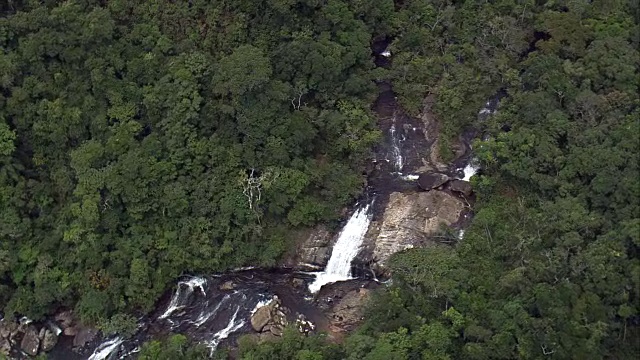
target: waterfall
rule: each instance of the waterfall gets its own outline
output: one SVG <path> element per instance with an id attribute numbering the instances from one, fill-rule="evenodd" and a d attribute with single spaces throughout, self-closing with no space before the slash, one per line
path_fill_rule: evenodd
<path id="1" fill-rule="evenodd" d="M 461 179 L 465 181 L 470 181 L 470 178 L 476 174 L 479 169 L 479 166 L 474 164 L 472 160 L 470 163 L 465 166 L 463 170 L 465 176 Z"/>
<path id="2" fill-rule="evenodd" d="M 402 155 L 401 146 L 401 142 L 405 139 L 403 134 L 401 139 L 397 137 L 395 124 L 396 120 L 395 115 L 394 116 L 393 123 L 389 129 L 392 147 L 391 154 L 392 155 L 395 169 L 400 172 L 404 165 L 404 160 Z"/>
<path id="3" fill-rule="evenodd" d="M 324 271 L 317 274 L 315 281 L 309 285 L 309 290 L 313 293 L 319 291 L 322 286 L 329 283 L 351 279 L 351 262 L 358 254 L 371 220 L 371 216 L 369 213 L 370 203 L 354 212 L 340 233 L 338 239 L 334 245 L 330 259 Z"/>
<path id="4" fill-rule="evenodd" d="M 108 358 L 113 352 L 117 350 L 118 346 L 123 342 L 123 338 L 117 337 L 116 338 L 110 339 L 102 343 L 96 348 L 92 354 L 87 360 L 103 360 Z"/>
<path id="5" fill-rule="evenodd" d="M 199 277 L 194 277 L 186 281 L 180 281 L 167 309 L 158 319 L 164 319 L 171 315 L 175 311 L 185 306 L 186 305 L 186 301 L 193 292 L 195 288 L 199 288 L 201 292 L 205 295 L 204 285 L 206 284 L 206 279 Z"/>

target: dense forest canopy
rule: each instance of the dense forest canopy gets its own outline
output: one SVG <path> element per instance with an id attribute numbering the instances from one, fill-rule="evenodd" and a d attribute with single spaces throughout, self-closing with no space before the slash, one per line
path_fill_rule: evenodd
<path id="1" fill-rule="evenodd" d="M 168 284 L 183 272 L 212 272 L 243 265 L 273 265 L 288 244 L 286 229 L 336 218 L 337 211 L 359 194 L 363 182 L 360 167 L 379 135 L 368 107 L 375 95 L 375 73 L 369 47 L 374 28 L 354 15 L 380 12 L 379 6 L 333 1 L 325 7 L 318 1 L 219 2 L 153 1 L 15 1 L 2 7 L 5 15 L 0 21 L 1 64 L 0 131 L 1 147 L 0 301 L 8 312 L 39 318 L 59 304 L 74 305 L 85 321 L 97 321 L 119 311 L 149 310 Z"/>
<path id="2" fill-rule="evenodd" d="M 441 128 L 441 157 L 450 158 L 449 141 L 475 120 L 486 99 L 499 91 L 503 96 L 499 112 L 478 126 L 489 136 L 473 145 L 484 172 L 472 180 L 478 196 L 474 221 L 458 245 L 411 250 L 395 255 L 391 263 L 394 284 L 378 294 L 361 329 L 338 345 L 288 332 L 282 342 L 257 345 L 244 341 L 238 356 L 248 359 L 566 359 L 634 358 L 637 354 L 640 316 L 640 197 L 639 2 L 614 0 L 436 0 L 372 1 L 359 0 L 171 1 L 16 1 L 0 4 L 0 277 L 0 300 L 5 312 L 41 317 L 59 305 L 74 306 L 86 322 L 104 321 L 116 313 L 149 310 L 168 283 L 184 272 L 211 272 L 247 264 L 273 265 L 290 244 L 289 229 L 335 219 L 340 208 L 357 196 L 363 183 L 362 165 L 380 136 L 369 108 L 376 94 L 374 80 L 390 80 L 404 109 L 418 115 L 427 95 L 434 95 Z M 187 356 L 184 337 L 147 345 L 140 358 L 155 359 Z M 369 43 L 387 36 L 394 58 L 388 71 L 374 67 Z M 190 349 L 190 358 L 207 356 L 197 349 Z"/>

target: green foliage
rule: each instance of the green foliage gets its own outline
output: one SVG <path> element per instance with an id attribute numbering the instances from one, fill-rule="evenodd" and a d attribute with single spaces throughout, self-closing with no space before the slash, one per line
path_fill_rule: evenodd
<path id="1" fill-rule="evenodd" d="M 453 247 L 437 246 L 408 250 L 394 255 L 389 263 L 394 283 L 374 296 L 363 326 L 343 342 L 341 359 L 600 359 L 605 358 L 634 359 L 639 351 L 637 319 L 640 309 L 640 262 L 638 258 L 640 239 L 640 173 L 638 158 L 640 153 L 639 68 L 637 5 L 625 2 L 443 1 L 402 1 L 392 22 L 397 35 L 391 47 L 394 57 L 390 74 L 402 105 L 413 114 L 422 111 L 425 95 L 435 94 L 436 103 L 431 109 L 439 119 L 442 133 L 440 150 L 445 158 L 452 140 L 468 124 L 473 122 L 486 99 L 499 88 L 507 94 L 498 112 L 479 125 L 489 135 L 486 141 L 476 141 L 473 146 L 484 171 L 472 180 L 478 198 L 474 219 L 463 240 Z"/>
<path id="2" fill-rule="evenodd" d="M 10 129 L 8 125 L 4 123 L 0 123 L 0 156 L 4 156 L 11 155 L 15 147 L 13 142 L 15 141 L 16 137 L 15 133 Z"/>
<path id="3" fill-rule="evenodd" d="M 410 250 L 392 257 L 393 285 L 375 296 L 363 327 L 341 345 L 330 345 L 323 336 L 303 337 L 290 328 L 281 342 L 258 344 L 243 340 L 238 354 L 245 359 L 445 359 L 632 358 L 638 351 L 640 204 L 638 68 L 638 3 L 621 1 L 493 1 L 407 0 L 402 2 L 349 0 L 190 2 L 72 1 L 15 1 L 0 5 L 0 303 L 6 313 L 20 313 L 36 320 L 60 305 L 73 306 L 83 321 L 101 324 L 105 332 L 133 332 L 134 319 L 117 313 L 149 310 L 168 284 L 183 272 L 212 272 L 243 265 L 271 265 L 288 248 L 290 229 L 337 218 L 339 209 L 359 194 L 363 183 L 361 171 L 370 149 L 381 137 L 369 108 L 375 94 L 374 79 L 391 79 L 400 102 L 411 115 L 427 110 L 439 119 L 441 157 L 446 160 L 458 133 L 476 120 L 483 103 L 499 89 L 507 95 L 498 113 L 481 124 L 490 137 L 473 145 L 484 172 L 473 179 L 477 195 L 476 215 L 461 244 Z M 204 358 L 206 350 L 190 347 L 183 335 L 145 344 L 140 359 Z M 389 72 L 374 69 L 369 47 L 374 37 L 392 36 L 393 63 Z M 423 101 L 430 94 L 436 103 Z"/>
<path id="4" fill-rule="evenodd" d="M 115 312 L 149 311 L 158 297 L 176 277 L 185 272 L 211 272 L 244 265 L 274 265 L 289 245 L 289 229 L 338 218 L 339 209 L 359 195 L 363 184 L 362 167 L 371 147 L 380 138 L 368 106 L 375 95 L 373 64 L 369 49 L 373 29 L 384 22 L 388 30 L 393 3 L 372 4 L 338 0 L 329 3 L 277 1 L 241 2 L 139 2 L 124 0 L 103 2 L 76 1 L 14 2 L 12 6 L 0 6 L 0 157 L 0 303 L 5 310 L 39 318 L 61 304 L 75 307 L 83 320 L 96 323 L 112 317 Z"/>
<path id="5" fill-rule="evenodd" d="M 125 314 L 116 314 L 106 321 L 103 321 L 100 325 L 100 329 L 104 334 L 109 335 L 117 334 L 121 336 L 128 337 L 133 335 L 136 331 L 138 327 L 137 321 L 133 316 Z"/>
<path id="6" fill-rule="evenodd" d="M 156 340 L 145 343 L 142 347 L 138 359 L 143 360 L 170 360 L 177 359 L 194 360 L 207 359 L 209 358 L 207 349 L 201 345 L 192 345 L 184 335 L 172 335 L 163 341 Z"/>
<path id="7" fill-rule="evenodd" d="M 239 340 L 238 358 L 242 359 L 251 360 L 285 359 L 296 360 L 308 360 L 337 359 L 341 358 L 342 354 L 339 346 L 334 344 L 329 343 L 323 335 L 307 337 L 299 333 L 295 327 L 288 327 L 285 330 L 282 338 L 275 341 L 267 341 L 259 343 L 253 338 L 249 336 L 243 338 Z"/>

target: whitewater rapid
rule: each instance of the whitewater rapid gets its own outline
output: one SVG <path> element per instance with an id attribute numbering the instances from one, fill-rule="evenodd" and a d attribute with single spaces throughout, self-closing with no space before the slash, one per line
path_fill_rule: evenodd
<path id="1" fill-rule="evenodd" d="M 118 347 L 123 343 L 123 339 L 119 337 L 115 337 L 117 338 L 109 339 L 102 343 L 98 346 L 87 360 L 102 360 L 106 359 L 113 353 L 118 350 Z"/>

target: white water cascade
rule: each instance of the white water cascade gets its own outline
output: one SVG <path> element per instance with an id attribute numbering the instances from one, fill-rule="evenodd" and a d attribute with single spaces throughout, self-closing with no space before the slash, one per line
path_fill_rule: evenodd
<path id="1" fill-rule="evenodd" d="M 206 279 L 201 277 L 194 277 L 186 281 L 180 281 L 167 309 L 158 319 L 164 319 L 168 317 L 175 311 L 185 306 L 188 298 L 193 292 L 195 288 L 199 288 L 202 293 L 206 295 L 204 288 L 204 286 L 206 283 Z"/>
<path id="2" fill-rule="evenodd" d="M 394 113 L 393 122 L 389 130 L 391 141 L 392 148 L 391 150 L 391 154 L 394 166 L 397 172 L 401 172 L 404 166 L 404 160 L 401 148 L 402 148 L 402 142 L 407 139 L 404 134 L 398 135 L 396 128 L 396 116 Z"/>
<path id="3" fill-rule="evenodd" d="M 463 170 L 465 176 L 461 179 L 463 180 L 469 182 L 472 176 L 476 174 L 480 167 L 472 162 L 471 162 L 465 166 Z"/>
<path id="4" fill-rule="evenodd" d="M 207 308 L 203 309 L 198 317 L 195 322 L 193 322 L 196 327 L 199 327 L 209 320 L 209 318 L 210 318 L 216 314 L 220 308 L 226 301 L 230 299 L 230 295 L 228 294 L 227 294 L 220 300 L 213 310 L 207 312 Z M 207 304 L 208 306 L 208 302 L 207 300 Z"/>
<path id="5" fill-rule="evenodd" d="M 332 254 L 324 271 L 318 273 L 314 282 L 309 285 L 309 289 L 312 293 L 316 293 L 325 284 L 351 279 L 351 263 L 357 255 L 359 251 L 371 221 L 371 214 L 368 213 L 371 203 L 355 211 L 342 230 L 333 248 Z"/>
<path id="6" fill-rule="evenodd" d="M 120 345 L 123 341 L 123 339 L 119 337 L 115 337 L 117 338 L 110 339 L 102 343 L 96 348 L 92 354 L 87 360 L 103 360 L 108 358 L 113 352 L 117 350 Z"/>
<path id="7" fill-rule="evenodd" d="M 212 355 L 215 350 L 222 340 L 226 339 L 230 334 L 242 328 L 246 324 L 245 320 L 236 318 L 241 307 L 238 305 L 233 315 L 229 321 L 226 327 L 214 334 L 211 340 L 207 342 L 207 346 L 210 350 Z"/>

